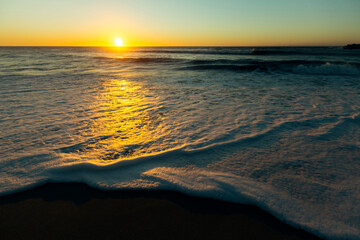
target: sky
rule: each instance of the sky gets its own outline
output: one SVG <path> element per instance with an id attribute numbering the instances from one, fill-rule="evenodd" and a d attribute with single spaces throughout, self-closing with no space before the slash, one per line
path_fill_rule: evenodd
<path id="1" fill-rule="evenodd" d="M 185 0 L 0 0 L 0 46 L 113 46 L 115 38 L 121 38 L 125 45 L 132 46 L 310 46 L 324 45 L 329 46 L 345 45 L 351 43 L 360 43 L 360 0 Z"/>

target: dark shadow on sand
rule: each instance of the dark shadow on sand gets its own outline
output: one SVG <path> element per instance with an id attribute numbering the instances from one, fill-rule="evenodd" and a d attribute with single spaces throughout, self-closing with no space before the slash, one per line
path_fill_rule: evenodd
<path id="1" fill-rule="evenodd" d="M 290 226 L 280 221 L 268 213 L 253 206 L 243 205 L 202 198 L 188 196 L 180 193 L 168 191 L 108 191 L 98 190 L 81 183 L 49 183 L 42 186 L 29 190 L 0 198 L 0 239 L 320 239 L 305 231 Z"/>

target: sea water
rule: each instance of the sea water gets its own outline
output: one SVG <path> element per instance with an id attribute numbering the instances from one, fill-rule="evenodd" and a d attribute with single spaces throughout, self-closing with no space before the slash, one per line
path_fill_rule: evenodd
<path id="1" fill-rule="evenodd" d="M 50 182 L 82 182 L 99 189 L 144 189 L 173 190 L 187 194 L 258 206 L 288 223 L 329 239 L 360 239 L 360 50 L 345 50 L 339 47 L 245 48 L 131 48 L 3 47 L 0 51 L 0 194 L 5 195 Z"/>

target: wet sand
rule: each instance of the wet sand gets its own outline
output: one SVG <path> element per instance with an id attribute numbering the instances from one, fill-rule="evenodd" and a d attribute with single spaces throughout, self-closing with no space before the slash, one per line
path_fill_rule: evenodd
<path id="1" fill-rule="evenodd" d="M 0 239 L 320 239 L 304 231 L 290 226 L 280 221 L 271 215 L 253 206 L 243 205 L 202 198 L 192 197 L 179 193 L 167 191 L 105 191 L 92 188 L 84 184 L 76 183 L 50 183 L 33 189 L 11 195 L 0 197 Z"/>

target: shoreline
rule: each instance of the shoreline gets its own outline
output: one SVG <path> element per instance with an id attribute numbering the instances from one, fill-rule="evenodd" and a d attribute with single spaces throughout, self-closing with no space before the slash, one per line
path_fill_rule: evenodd
<path id="1" fill-rule="evenodd" d="M 204 198 L 189 196 L 178 192 L 154 190 L 99 190 L 82 183 L 48 183 L 44 185 L 20 192 L 0 197 L 0 239 L 138 239 L 321 239 L 303 230 L 287 225 L 268 213 L 255 206 L 245 205 Z"/>

